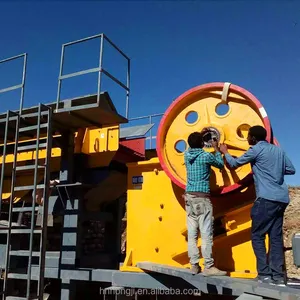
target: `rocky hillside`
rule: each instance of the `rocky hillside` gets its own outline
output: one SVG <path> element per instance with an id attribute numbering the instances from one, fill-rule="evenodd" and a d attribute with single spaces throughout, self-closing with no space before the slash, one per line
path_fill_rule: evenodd
<path id="1" fill-rule="evenodd" d="M 300 186 L 298 187 L 290 187 L 290 198 L 291 202 L 287 209 L 285 214 L 284 225 L 284 242 L 286 248 L 291 248 L 292 244 L 292 237 L 294 233 L 300 233 Z M 300 269 L 295 266 L 293 262 L 293 257 L 292 250 L 286 250 L 286 265 L 288 277 L 300 278 Z"/>

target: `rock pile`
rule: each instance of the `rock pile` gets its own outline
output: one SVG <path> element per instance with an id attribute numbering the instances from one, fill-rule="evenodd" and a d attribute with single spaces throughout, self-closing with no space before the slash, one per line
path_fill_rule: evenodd
<path id="1" fill-rule="evenodd" d="M 288 277 L 299 278 L 300 280 L 300 268 L 298 268 L 294 265 L 293 254 L 291 249 L 292 245 L 292 238 L 295 233 L 300 233 L 300 187 L 289 187 L 290 195 L 290 203 L 285 213 L 283 232 L 284 238 L 284 245 L 286 249 L 285 255 L 286 259 L 286 266 Z"/>

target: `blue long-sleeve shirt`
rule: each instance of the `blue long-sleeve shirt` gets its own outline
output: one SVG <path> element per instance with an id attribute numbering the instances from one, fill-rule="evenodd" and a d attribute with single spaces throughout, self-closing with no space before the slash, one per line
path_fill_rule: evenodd
<path id="1" fill-rule="evenodd" d="M 225 154 L 225 157 L 229 165 L 234 168 L 249 163 L 251 164 L 252 168 L 257 198 L 260 197 L 268 200 L 289 203 L 289 197 L 288 188 L 284 180 L 284 175 L 293 175 L 296 171 L 292 163 L 283 150 L 276 146 L 265 141 L 260 141 L 249 149 L 245 154 L 238 158 L 234 158 L 229 154 Z"/>
<path id="2" fill-rule="evenodd" d="M 193 149 L 189 148 L 184 155 L 184 159 L 186 168 L 187 176 L 186 192 L 193 192 L 210 193 L 210 177 L 211 167 L 213 166 L 220 169 L 224 168 L 224 161 L 220 152 L 216 152 L 215 155 L 211 153 L 207 152 L 200 148 Z"/>

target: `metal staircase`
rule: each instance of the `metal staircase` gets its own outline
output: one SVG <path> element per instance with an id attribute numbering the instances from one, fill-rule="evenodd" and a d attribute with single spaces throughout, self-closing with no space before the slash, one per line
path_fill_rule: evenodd
<path id="1" fill-rule="evenodd" d="M 0 225 L 0 231 L 5 231 L 7 237 L 6 244 L 2 296 L 2 300 L 43 299 L 44 289 L 45 256 L 46 252 L 48 204 L 50 181 L 50 165 L 52 142 L 52 108 L 41 104 L 33 112 L 23 114 L 23 105 L 26 64 L 26 55 L 24 59 L 23 80 L 21 85 L 0 91 L 0 93 L 17 88 L 21 88 L 20 110 L 16 112 L 8 111 L 5 119 L 0 120 L 0 125 L 2 145 L 2 156 L 0 196 L 0 211 L 3 206 L 3 191 L 4 181 L 10 181 L 10 193 L 8 209 L 8 220 Z M 32 155 L 30 165 L 25 165 L 18 159 L 21 153 L 26 155 L 29 150 Z M 30 199 L 20 207 L 17 195 L 21 193 Z M 22 223 L 22 217 L 24 213 L 31 213 L 30 221 L 27 226 Z M 38 190 L 42 192 L 43 202 L 40 206 L 35 202 Z M 38 212 L 41 216 L 41 226 L 37 227 L 36 218 Z M 13 154 L 12 166 L 6 160 L 9 154 Z M 22 185 L 24 173 L 30 184 Z M 27 236 L 25 246 L 18 242 Z M 15 287 L 19 288 L 18 296 L 14 295 Z M 31 272 L 35 268 L 34 274 Z"/>

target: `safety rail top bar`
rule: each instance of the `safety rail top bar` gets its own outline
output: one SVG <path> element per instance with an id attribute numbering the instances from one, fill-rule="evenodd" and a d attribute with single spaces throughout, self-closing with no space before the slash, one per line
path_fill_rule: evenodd
<path id="1" fill-rule="evenodd" d="M 152 119 L 156 117 L 160 117 L 164 115 L 164 113 L 156 113 L 158 114 L 154 114 L 137 117 L 131 118 L 130 117 L 129 122 L 132 121 L 134 121 L 146 119 L 149 119 L 149 124 L 152 124 Z M 157 138 L 155 137 L 157 136 L 153 136 L 152 133 L 152 127 L 149 131 L 150 135 L 150 137 L 145 139 L 149 140 L 148 139 L 150 140 L 150 149 L 152 149 L 152 140 Z"/>
<path id="2" fill-rule="evenodd" d="M 20 84 L 12 86 L 6 88 L 0 89 L 0 94 L 18 89 L 21 89 L 20 101 L 19 106 L 19 111 L 21 115 L 22 113 L 24 101 L 24 97 L 25 81 L 26 77 L 27 61 L 27 53 L 23 53 L 18 55 L 1 60 L 0 59 L 0 64 L 3 64 L 10 61 L 15 60 L 16 60 L 23 57 L 23 63 L 22 80 Z"/>
<path id="3" fill-rule="evenodd" d="M 88 37 L 74 41 L 62 44 L 64 45 L 62 46 L 67 46 L 83 42 L 93 39 L 98 38 L 103 36 L 114 48 L 128 60 L 130 60 L 128 56 L 119 48 L 104 34 L 102 33 L 103 34 L 99 34 L 92 36 Z"/>
<path id="4" fill-rule="evenodd" d="M 59 109 L 59 104 L 61 100 L 60 98 L 61 90 L 61 81 L 65 79 L 92 73 L 98 72 L 97 97 L 97 104 L 98 106 L 100 101 L 101 85 L 101 77 L 102 73 L 103 73 L 119 85 L 126 90 L 126 112 L 125 110 L 126 117 L 128 120 L 129 108 L 130 82 L 130 60 L 128 56 L 124 54 L 124 52 L 120 49 L 105 35 L 102 33 L 96 35 L 84 38 L 74 41 L 66 43 L 62 45 L 61 55 L 59 76 L 58 81 L 58 87 L 57 96 L 56 111 L 60 110 Z M 92 68 L 64 75 L 63 74 L 64 61 L 65 53 L 65 47 L 74 45 L 80 43 L 95 39 L 100 37 L 100 49 L 99 66 L 95 68 Z M 105 40 L 124 57 L 127 61 L 127 77 L 126 84 L 123 83 L 118 79 L 103 68 L 103 58 L 104 44 L 104 40 Z"/>
<path id="5" fill-rule="evenodd" d="M 154 114 L 143 116 L 130 118 L 129 121 L 133 121 L 138 120 L 149 118 L 150 119 L 156 117 L 158 117 L 164 115 L 164 113 L 157 113 L 159 114 Z"/>

